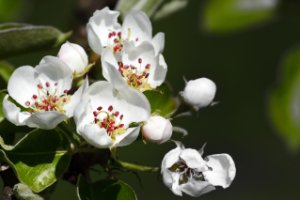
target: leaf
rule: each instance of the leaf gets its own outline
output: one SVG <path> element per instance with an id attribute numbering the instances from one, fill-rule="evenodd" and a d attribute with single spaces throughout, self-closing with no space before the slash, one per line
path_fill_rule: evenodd
<path id="1" fill-rule="evenodd" d="M 4 119 L 4 117 L 2 109 L 2 103 L 5 96 L 6 95 L 4 91 L 0 91 L 0 121 L 1 123 Z"/>
<path id="2" fill-rule="evenodd" d="M 5 24 L 0 26 L 3 30 L 0 30 L 0 59 L 10 56 L 16 55 L 29 52 L 34 51 L 50 48 L 57 46 L 64 42 L 70 35 L 70 33 L 63 33 L 57 29 L 53 27 L 49 26 L 39 26 L 20 24 L 21 25 L 15 24 Z"/>
<path id="3" fill-rule="evenodd" d="M 120 180 L 101 180 L 94 183 L 90 184 L 83 178 L 85 177 L 80 176 L 78 180 L 77 187 L 77 193 L 79 200 L 97 200 L 101 199 L 110 200 L 137 200 L 136 194 L 130 186 L 124 182 Z"/>
<path id="4" fill-rule="evenodd" d="M 0 61 L 0 77 L 6 82 L 8 82 L 9 79 L 14 70 L 13 64 L 12 66 L 10 63 L 9 63 L 5 61 Z"/>
<path id="5" fill-rule="evenodd" d="M 60 178 L 67 168 L 69 164 L 71 158 L 67 150 L 68 141 L 63 135 L 58 132 L 54 130 L 47 131 L 43 130 L 35 130 L 29 133 L 14 146 L 10 148 L 6 148 L 2 145 L 3 150 L 0 150 L 5 159 L 15 172 L 20 182 L 29 186 L 31 190 L 35 192 L 39 192 L 56 182 L 58 178 Z"/>
<path id="6" fill-rule="evenodd" d="M 204 8 L 203 25 L 205 30 L 212 32 L 220 33 L 225 32 L 230 32 L 245 28 L 270 20 L 274 16 L 275 12 L 278 2 L 278 0 L 271 0 L 267 1 L 263 0 L 209 0 Z"/>
<path id="7" fill-rule="evenodd" d="M 164 84 L 158 88 L 156 89 L 158 90 L 145 91 L 144 93 L 149 101 L 151 105 L 151 109 L 152 113 L 155 113 L 160 115 L 164 117 L 170 117 L 177 109 L 179 105 L 179 101 L 174 97 L 173 97 L 170 89 L 168 85 Z"/>
<path id="8" fill-rule="evenodd" d="M 300 48 L 291 52 L 284 58 L 283 65 L 283 71 L 282 76 L 278 85 L 271 91 L 269 100 L 270 100 L 269 106 L 270 116 L 273 123 L 275 127 L 278 131 L 293 149 L 299 148 L 300 144 L 300 86 Z"/>
<path id="9" fill-rule="evenodd" d="M 161 6 L 161 8 L 157 10 L 153 17 L 155 20 L 159 20 L 160 19 L 168 16 L 180 10 L 184 9 L 187 5 L 189 0 L 172 0 L 169 2 L 167 2 Z"/>

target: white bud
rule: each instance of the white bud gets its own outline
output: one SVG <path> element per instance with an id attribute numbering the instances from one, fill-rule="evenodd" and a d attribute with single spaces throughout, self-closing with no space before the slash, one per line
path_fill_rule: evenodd
<path id="1" fill-rule="evenodd" d="M 215 96 L 216 90 L 216 85 L 214 82 L 207 78 L 198 78 L 200 79 L 192 80 L 188 81 L 183 91 L 180 93 L 186 103 L 194 107 L 195 110 L 198 110 L 199 108 L 207 106 L 211 104 Z"/>
<path id="2" fill-rule="evenodd" d="M 170 121 L 170 120 L 167 119 L 160 116 L 152 116 L 146 121 L 145 125 L 143 125 L 142 129 L 142 133 L 145 140 L 160 144 L 165 142 L 169 140 L 171 138 L 172 132 L 172 125 Z"/>
<path id="3" fill-rule="evenodd" d="M 68 67 L 74 72 L 78 74 L 82 73 L 88 65 L 88 57 L 84 49 L 79 45 L 74 43 L 66 42 L 61 47 L 58 53 L 58 57 L 67 64 Z"/>

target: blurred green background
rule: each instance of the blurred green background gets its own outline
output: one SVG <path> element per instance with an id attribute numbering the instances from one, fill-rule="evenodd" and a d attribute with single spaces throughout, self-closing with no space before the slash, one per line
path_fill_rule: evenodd
<path id="1" fill-rule="evenodd" d="M 219 199 L 228 200 L 264 200 L 299 199 L 300 161 L 299 151 L 290 148 L 277 129 L 272 125 L 269 112 L 269 93 L 280 78 L 282 71 L 282 58 L 290 50 L 298 45 L 300 41 L 300 8 L 299 3 L 286 3 L 277 10 L 276 15 L 265 23 L 248 27 L 242 30 L 218 33 L 206 30 L 203 24 L 206 5 L 211 0 L 203 1 L 190 0 L 186 8 L 168 17 L 153 22 L 154 33 L 161 32 L 166 33 L 166 43 L 164 55 L 169 68 L 167 79 L 174 88 L 174 95 L 184 88 L 183 76 L 187 79 L 195 79 L 199 77 L 207 77 L 215 81 L 218 87 L 216 101 L 220 102 L 218 105 L 200 110 L 197 116 L 172 120 L 173 124 L 186 128 L 190 134 L 182 140 L 186 147 L 199 148 L 207 141 L 206 155 L 221 153 L 228 153 L 234 158 L 237 169 L 237 174 L 232 186 L 225 190 L 219 189 L 196 199 L 211 200 Z M 15 21 L 38 25 L 51 25 L 65 32 L 74 29 L 75 33 L 72 41 L 84 44 L 84 39 L 81 35 L 82 29 L 78 28 L 80 24 L 85 24 L 93 9 L 85 9 L 84 4 L 93 0 L 82 1 L 68 0 L 26 0 L 22 1 L 10 0 L 0 0 L 7 3 L 8 7 L 0 9 L 0 18 L 2 22 Z M 134 174 L 127 173 L 120 177 L 129 183 L 137 193 L 138 199 L 146 200 L 161 199 L 168 200 L 183 199 L 195 199 L 187 196 L 181 197 L 174 196 L 169 189 L 164 186 L 159 176 L 152 174 L 140 174 L 142 186 Z M 121 159 L 137 163 L 151 165 L 159 165 L 165 153 L 175 147 L 171 142 L 163 145 L 145 144 L 138 142 L 127 147 L 120 148 L 119 152 Z M 49 54 L 55 55 L 58 49 L 11 57 L 9 61 L 16 66 L 25 65 L 36 65 L 43 56 Z M 52 198 L 54 200 L 69 200 L 76 199 L 75 187 L 61 180 Z M 94 8 L 100 8 L 105 5 L 113 5 L 112 1 L 95 1 Z M 10 11 L 15 13 L 5 15 L 4 11 Z M 236 17 L 229 20 L 238 20 Z"/>

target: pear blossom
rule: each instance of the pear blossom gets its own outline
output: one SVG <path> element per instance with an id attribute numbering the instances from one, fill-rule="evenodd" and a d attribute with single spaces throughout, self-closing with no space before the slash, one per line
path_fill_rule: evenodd
<path id="1" fill-rule="evenodd" d="M 172 125 L 170 121 L 170 120 L 167 119 L 160 116 L 151 116 L 145 123 L 142 127 L 142 131 L 143 137 L 145 140 L 160 144 L 165 142 L 169 140 L 171 138 L 172 134 Z"/>
<path id="2" fill-rule="evenodd" d="M 234 162 L 230 155 L 226 154 L 216 154 L 208 156 L 203 159 L 202 157 L 203 151 L 203 147 L 200 151 L 194 150 L 196 149 L 185 148 L 181 143 L 177 142 L 177 147 L 166 154 L 163 159 L 161 167 L 161 171 L 163 179 L 164 184 L 176 195 L 182 196 L 182 193 L 185 193 L 191 196 L 196 197 L 200 196 L 215 189 L 215 186 L 220 186 L 224 188 L 229 187 L 235 176 L 236 170 Z"/>
<path id="3" fill-rule="evenodd" d="M 135 46 L 130 43 L 124 43 L 124 48 L 122 53 L 119 57 L 119 59 L 117 59 L 110 50 L 103 51 L 102 58 L 102 72 L 104 77 L 110 82 L 112 82 L 116 79 L 121 79 L 128 85 L 140 91 L 150 90 L 154 89 L 163 83 L 166 77 L 167 69 L 167 65 L 162 55 L 155 56 L 155 48 L 150 42 L 144 42 L 138 46 Z M 120 72 L 118 73 L 111 73 L 112 70 Z"/>
<path id="4" fill-rule="evenodd" d="M 39 65 L 34 68 L 30 66 L 23 66 L 16 69 L 11 76 L 8 82 L 8 93 L 3 101 L 3 112 L 5 117 L 11 122 L 18 126 L 25 125 L 34 128 L 49 129 L 53 129 L 62 121 L 73 116 L 74 110 L 76 106 L 79 102 L 81 97 L 88 85 L 87 79 L 81 87 L 72 95 L 70 95 L 69 90 L 71 89 L 72 79 L 72 72 L 58 57 L 47 56 L 42 59 Z"/>
<path id="5" fill-rule="evenodd" d="M 115 53 L 122 51 L 123 47 L 125 41 L 134 44 L 136 47 L 145 41 L 151 42 L 154 46 L 156 55 L 158 55 L 163 51 L 164 47 L 164 33 L 157 33 L 152 39 L 152 27 L 151 22 L 148 17 L 145 13 L 141 11 L 135 10 L 130 11 L 125 17 L 122 25 L 118 23 L 117 18 L 121 14 L 117 11 L 110 10 L 107 6 L 101 10 L 95 11 L 93 15 L 90 19 L 87 25 L 88 42 L 91 48 L 97 53 L 101 55 L 103 50 L 106 48 L 108 48 Z"/>
<path id="6" fill-rule="evenodd" d="M 181 95 L 183 99 L 186 103 L 190 105 L 196 110 L 200 108 L 205 107 L 211 104 L 215 96 L 216 90 L 216 84 L 211 80 L 207 78 L 199 78 L 199 79 L 187 81 L 184 91 L 180 92 Z"/>
<path id="7" fill-rule="evenodd" d="M 77 76 L 85 73 L 90 66 L 88 63 L 88 57 L 84 49 L 79 45 L 74 43 L 66 42 L 61 47 L 58 53 L 58 58 L 59 58 L 66 63 L 67 66 L 72 70 L 73 74 L 73 75 Z"/>
<path id="8" fill-rule="evenodd" d="M 98 148 L 112 148 L 118 146 L 123 146 L 131 144 L 137 137 L 140 130 L 140 126 L 130 127 L 133 122 L 137 123 L 145 121 L 150 117 L 150 106 L 148 101 L 143 94 L 129 87 L 125 87 L 119 84 L 112 85 L 111 83 L 104 81 L 98 81 L 91 85 L 84 95 L 82 102 L 80 103 L 75 112 L 74 117 L 77 128 L 77 132 L 90 144 Z"/>

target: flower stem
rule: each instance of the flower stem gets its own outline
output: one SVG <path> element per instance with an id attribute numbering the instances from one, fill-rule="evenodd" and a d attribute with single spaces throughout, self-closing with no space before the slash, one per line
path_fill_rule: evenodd
<path id="1" fill-rule="evenodd" d="M 158 172 L 159 170 L 159 168 L 157 167 L 152 167 L 148 166 L 140 165 L 135 164 L 122 161 L 118 160 L 115 161 L 119 164 L 119 165 L 125 169 L 134 171 L 147 172 Z"/>

